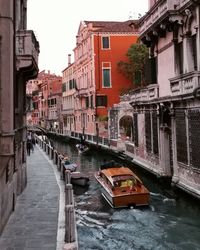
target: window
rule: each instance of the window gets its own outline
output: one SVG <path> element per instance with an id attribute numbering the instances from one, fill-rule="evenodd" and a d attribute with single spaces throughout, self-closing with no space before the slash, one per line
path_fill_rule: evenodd
<path id="1" fill-rule="evenodd" d="M 102 37 L 102 48 L 105 49 L 109 49 L 110 47 L 109 41 L 109 37 Z"/>
<path id="2" fill-rule="evenodd" d="M 144 69 L 145 80 L 147 84 L 153 84 L 157 83 L 157 57 L 152 57 L 148 59 L 147 59 L 145 64 Z"/>
<path id="3" fill-rule="evenodd" d="M 194 70 L 197 70 L 197 49 L 196 38 L 196 34 L 192 36 L 191 39 L 192 54 L 194 66 Z"/>
<path id="4" fill-rule="evenodd" d="M 138 147 L 139 146 L 138 141 L 138 115 L 135 113 L 133 116 L 134 120 L 133 118 L 133 138 L 132 138 L 134 142 L 136 147 Z"/>
<path id="5" fill-rule="evenodd" d="M 145 115 L 145 133 L 146 145 L 146 149 L 148 153 L 154 153 L 152 154 L 158 155 L 159 151 L 158 144 L 158 131 L 157 116 L 156 111 L 151 111 L 153 112 L 146 112 Z"/>
<path id="6" fill-rule="evenodd" d="M 176 71 L 178 74 L 182 74 L 183 72 L 183 45 L 181 41 L 179 44 L 178 42 L 175 46 L 175 57 L 176 67 Z"/>
<path id="7" fill-rule="evenodd" d="M 85 100 L 85 104 L 86 108 L 89 108 L 89 97 L 86 97 Z"/>
<path id="8" fill-rule="evenodd" d="M 150 153 L 152 150 L 152 144 L 151 146 L 152 142 L 151 139 L 152 135 L 151 120 L 151 116 L 150 112 L 146 112 L 145 115 L 145 132 L 146 146 L 147 153 L 148 152 Z"/>
<path id="9" fill-rule="evenodd" d="M 200 157 L 199 159 L 200 151 L 199 143 L 200 141 L 200 132 L 199 128 L 200 114 L 200 110 L 189 110 L 188 113 L 188 133 L 189 147 L 188 152 L 189 150 L 190 165 L 195 168 L 199 170 L 200 168 Z"/>
<path id="10" fill-rule="evenodd" d="M 63 83 L 62 86 L 62 92 L 65 92 L 66 90 L 66 83 Z"/>
<path id="11" fill-rule="evenodd" d="M 90 107 L 93 108 L 94 107 L 93 102 L 93 96 L 91 94 L 90 99 Z"/>
<path id="12" fill-rule="evenodd" d="M 187 131 L 186 118 L 185 111 L 183 110 L 176 110 L 175 114 L 176 122 L 176 139 L 177 157 L 177 161 L 183 163 L 187 165 L 188 164 L 188 160 L 187 143 L 187 138 L 186 129 Z"/>
<path id="13" fill-rule="evenodd" d="M 109 87 L 107 88 L 111 87 L 111 82 L 110 69 L 103 69 L 103 87 Z"/>
<path id="14" fill-rule="evenodd" d="M 107 107 L 107 96 L 97 96 L 96 99 L 96 105 L 97 107 L 102 106 Z"/>

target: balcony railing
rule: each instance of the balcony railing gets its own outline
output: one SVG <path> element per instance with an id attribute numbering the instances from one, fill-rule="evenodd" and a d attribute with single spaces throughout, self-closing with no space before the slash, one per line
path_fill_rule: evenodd
<path id="1" fill-rule="evenodd" d="M 155 85 L 150 85 L 144 89 L 144 88 L 142 89 L 134 90 L 130 92 L 130 98 L 131 102 L 145 102 L 143 101 L 147 102 L 159 97 L 159 88 L 157 84 Z"/>
<path id="2" fill-rule="evenodd" d="M 200 87 L 200 73 L 195 71 L 193 72 L 188 73 L 184 75 L 182 75 L 174 78 L 168 79 L 170 80 L 171 94 L 172 96 L 176 96 L 181 95 L 194 93 L 192 92 L 198 87 Z"/>
<path id="3" fill-rule="evenodd" d="M 162 22 L 164 18 L 168 17 L 167 16 L 177 12 L 179 8 L 186 4 L 190 0 L 159 0 L 149 11 L 143 19 L 140 24 L 140 28 L 139 33 L 140 31 L 140 36 L 144 35 L 144 33 L 148 33 L 149 29 L 152 29 L 152 26 L 155 25 L 159 24 L 159 22 Z"/>
<path id="4" fill-rule="evenodd" d="M 180 0 L 180 7 L 183 7 L 185 5 L 189 2 L 191 2 L 191 0 Z"/>
<path id="5" fill-rule="evenodd" d="M 38 41 L 37 41 L 33 31 L 29 30 L 21 30 L 16 32 L 16 48 L 17 64 L 18 70 L 25 68 L 31 67 L 34 63 L 35 67 L 37 67 L 38 61 L 39 49 L 39 45 Z"/>

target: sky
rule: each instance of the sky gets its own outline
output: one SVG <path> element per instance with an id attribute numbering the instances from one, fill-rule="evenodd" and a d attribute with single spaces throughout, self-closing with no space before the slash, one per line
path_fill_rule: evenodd
<path id="1" fill-rule="evenodd" d="M 39 71 L 45 70 L 58 75 L 62 75 L 62 71 L 68 66 L 68 54 L 72 54 L 72 63 L 73 61 L 73 50 L 76 44 L 76 37 L 78 30 L 81 21 L 126 21 L 130 19 L 137 19 L 139 14 L 144 15 L 148 10 L 148 0 L 102 0 L 100 1 L 90 0 L 28 0 L 27 11 L 27 29 L 33 30 L 40 45 L 39 64 Z"/>

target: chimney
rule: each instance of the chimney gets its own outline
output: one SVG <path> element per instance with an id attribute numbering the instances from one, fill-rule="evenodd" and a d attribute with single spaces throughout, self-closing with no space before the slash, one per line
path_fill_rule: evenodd
<path id="1" fill-rule="evenodd" d="M 68 54 L 68 67 L 71 63 L 71 54 Z"/>

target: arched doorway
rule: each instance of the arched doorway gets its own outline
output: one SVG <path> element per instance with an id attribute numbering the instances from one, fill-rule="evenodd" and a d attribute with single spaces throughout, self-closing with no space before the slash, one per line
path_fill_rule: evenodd
<path id="1" fill-rule="evenodd" d="M 123 116 L 119 121 L 120 135 L 120 136 L 122 140 L 131 140 L 132 142 L 133 128 L 133 120 L 132 116 L 128 115 Z"/>

